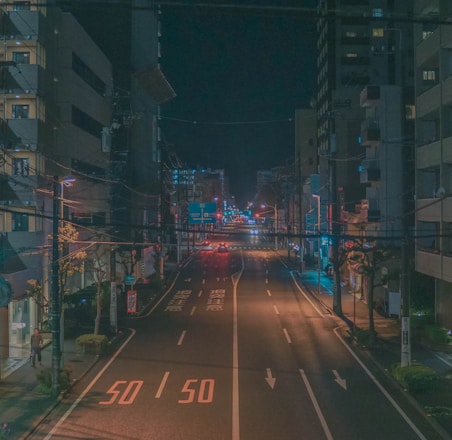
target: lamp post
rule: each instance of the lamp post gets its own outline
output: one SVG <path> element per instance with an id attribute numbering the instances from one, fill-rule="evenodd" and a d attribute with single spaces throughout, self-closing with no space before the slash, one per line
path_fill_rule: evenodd
<path id="1" fill-rule="evenodd" d="M 318 256 L 317 260 L 318 270 L 318 294 L 320 294 L 320 281 L 321 261 L 320 249 L 321 243 L 321 227 L 320 229 L 321 222 L 320 201 L 320 195 L 312 194 L 311 195 L 312 197 L 317 200 L 317 222 L 318 244 Z"/>
<path id="2" fill-rule="evenodd" d="M 59 392 L 59 370 L 61 366 L 64 337 L 62 330 L 64 327 L 62 309 L 62 303 L 60 295 L 59 276 L 60 243 L 59 236 L 59 230 L 60 218 L 63 217 L 64 208 L 63 195 L 63 185 L 70 186 L 75 179 L 71 178 L 67 178 L 60 181 L 57 175 L 53 177 L 53 190 L 52 197 L 53 201 L 52 226 L 52 272 L 51 285 L 52 283 L 51 297 L 52 301 L 51 306 L 51 321 L 52 343 L 52 393 L 55 398 Z"/>
<path id="3" fill-rule="evenodd" d="M 63 229 L 65 224 L 64 219 L 65 219 L 64 206 L 64 188 L 72 186 L 72 185 L 75 180 L 75 178 L 69 176 L 64 178 L 58 182 L 59 186 L 59 199 L 60 203 L 59 208 L 59 214 L 56 219 L 58 219 L 62 229 Z M 64 305 L 63 296 L 61 293 L 60 298 L 60 363 L 62 367 L 64 363 Z M 62 251 L 63 255 L 60 256 L 63 258 L 67 255 L 67 251 L 63 245 Z M 83 281 L 82 283 L 82 289 L 83 287 Z M 59 240 L 58 243 L 60 245 Z"/>

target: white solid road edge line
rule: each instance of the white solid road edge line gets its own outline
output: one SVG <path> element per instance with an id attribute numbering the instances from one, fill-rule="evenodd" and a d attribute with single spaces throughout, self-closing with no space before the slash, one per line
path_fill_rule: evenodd
<path id="1" fill-rule="evenodd" d="M 427 440 L 427 439 L 401 408 L 393 398 L 379 382 L 357 355 L 353 351 L 347 344 L 339 334 L 338 331 L 341 327 L 334 328 L 334 332 L 338 338 L 349 352 L 353 356 L 357 362 L 366 373 L 371 379 L 377 387 L 392 405 L 421 440 Z"/>
<path id="2" fill-rule="evenodd" d="M 128 329 L 132 332 L 129 336 L 106 364 L 93 379 L 69 408 L 58 421 L 44 439 L 44 440 L 48 440 L 52 438 L 52 437 L 60 426 L 69 416 L 78 405 L 80 402 L 86 395 L 96 383 L 99 379 L 115 360 L 119 355 L 132 338 L 135 336 L 136 332 L 134 329 Z"/>

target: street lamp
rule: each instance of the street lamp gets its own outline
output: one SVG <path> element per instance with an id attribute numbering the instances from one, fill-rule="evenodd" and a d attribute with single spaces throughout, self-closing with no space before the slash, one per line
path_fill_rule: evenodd
<path id="1" fill-rule="evenodd" d="M 317 260 L 318 270 L 318 294 L 320 294 L 320 282 L 321 260 L 320 250 L 321 244 L 321 227 L 320 229 L 321 223 L 320 201 L 320 195 L 312 194 L 310 196 L 317 200 L 317 222 L 318 244 L 318 256 Z"/>

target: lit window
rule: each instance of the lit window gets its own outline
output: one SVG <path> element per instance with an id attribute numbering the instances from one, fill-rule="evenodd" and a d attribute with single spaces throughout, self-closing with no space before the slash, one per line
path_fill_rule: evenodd
<path id="1" fill-rule="evenodd" d="M 12 114 L 13 118 L 17 119 L 24 118 L 29 118 L 29 105 L 12 105 Z"/>
<path id="2" fill-rule="evenodd" d="M 357 32 L 351 31 L 347 31 L 345 35 L 346 35 L 346 37 L 352 38 L 356 38 L 358 36 Z"/>
<path id="3" fill-rule="evenodd" d="M 356 53 L 346 53 L 345 56 L 347 58 L 357 58 L 358 56 L 358 54 Z"/>
<path id="4" fill-rule="evenodd" d="M 372 16 L 375 17 L 383 17 L 383 9 L 381 8 L 374 8 L 372 11 Z"/>
<path id="5" fill-rule="evenodd" d="M 28 158 L 13 158 L 12 161 L 13 174 L 17 176 L 19 175 L 24 176 L 28 176 L 30 167 Z"/>
<path id="6" fill-rule="evenodd" d="M 373 28 L 372 31 L 372 36 L 375 37 L 384 37 L 384 29 L 382 28 Z"/>
<path id="7" fill-rule="evenodd" d="M 422 77 L 424 81 L 435 81 L 436 79 L 436 74 L 435 70 L 424 70 L 422 73 Z"/>

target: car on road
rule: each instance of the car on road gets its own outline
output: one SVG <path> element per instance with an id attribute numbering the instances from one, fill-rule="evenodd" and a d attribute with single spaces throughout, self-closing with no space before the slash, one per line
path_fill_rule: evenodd
<path id="1" fill-rule="evenodd" d="M 217 251 L 219 253 L 225 253 L 229 252 L 229 249 L 227 244 L 223 242 L 222 242 L 218 244 Z"/>
<path id="2" fill-rule="evenodd" d="M 201 243 L 200 248 L 201 251 L 212 251 L 213 249 L 213 247 L 210 241 L 205 241 Z"/>

